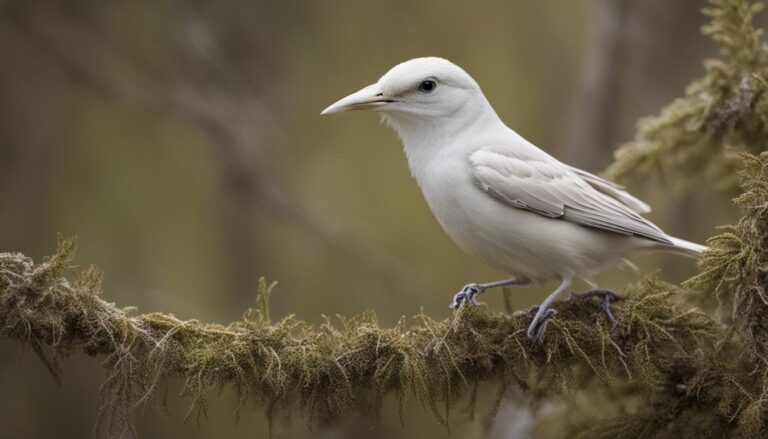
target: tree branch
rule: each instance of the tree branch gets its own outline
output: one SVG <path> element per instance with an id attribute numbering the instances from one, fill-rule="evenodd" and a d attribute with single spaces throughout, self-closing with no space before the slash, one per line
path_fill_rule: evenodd
<path id="1" fill-rule="evenodd" d="M 513 384 L 538 388 L 543 395 L 573 388 L 590 377 L 610 382 L 617 378 L 636 377 L 650 388 L 661 385 L 671 363 L 691 359 L 702 346 L 714 338 L 719 326 L 702 312 L 678 310 L 669 298 L 677 288 L 654 279 L 626 292 L 632 298 L 616 306 L 613 313 L 624 325 L 613 331 L 594 303 L 574 300 L 557 303 L 558 317 L 550 322 L 542 345 L 533 345 L 524 333 L 531 319 L 527 313 L 493 314 L 482 308 L 464 308 L 442 322 L 419 314 L 414 325 L 407 325 L 404 317 L 395 328 L 380 328 L 372 310 L 354 318 L 338 317 L 338 322 L 313 326 L 289 316 L 270 324 L 265 300 L 271 288 L 261 282 L 259 308 L 246 311 L 242 320 L 225 325 L 207 324 L 159 313 L 136 314 L 133 308 L 120 308 L 100 298 L 101 275 L 93 267 L 82 272 L 72 283 L 65 278 L 74 250 L 73 240 L 62 241 L 56 254 L 38 265 L 19 253 L 0 253 L 0 339 L 33 347 L 54 376 L 59 377 L 58 361 L 78 352 L 103 357 L 107 377 L 102 388 L 102 426 L 117 434 L 128 428 L 134 409 L 156 402 L 156 390 L 169 378 L 178 377 L 185 381 L 183 394 L 191 400 L 190 415 L 196 416 L 203 412 L 209 390 L 231 384 L 239 393 L 242 405 L 251 398 L 267 408 L 299 409 L 311 419 L 330 420 L 353 411 L 372 416 L 378 412 L 386 395 L 393 395 L 403 403 L 409 398 L 416 398 L 447 426 L 453 402 L 480 381 L 491 381 L 502 387 Z M 53 355 L 46 355 L 42 345 L 53 347 Z"/>

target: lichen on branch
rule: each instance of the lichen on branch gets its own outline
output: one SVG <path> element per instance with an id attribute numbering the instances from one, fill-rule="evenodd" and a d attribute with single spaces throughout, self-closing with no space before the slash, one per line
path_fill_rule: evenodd
<path id="1" fill-rule="evenodd" d="M 768 132 L 768 96 L 765 92 L 768 87 L 768 48 L 761 40 L 762 30 L 754 26 L 754 18 L 763 8 L 762 2 L 751 2 L 744 0 L 709 0 L 712 6 L 703 10 L 713 20 L 701 30 L 719 45 L 722 58 L 705 60 L 706 74 L 689 85 L 684 95 L 663 108 L 659 115 L 640 119 L 635 139 L 621 146 L 615 153 L 615 160 L 604 173 L 610 178 L 621 181 L 642 179 L 647 176 L 658 176 L 671 183 L 683 186 L 692 186 L 707 179 L 715 179 L 721 187 L 735 187 L 736 181 L 733 177 L 740 160 L 731 150 L 758 153 L 765 149 L 764 140 Z"/>
<path id="2" fill-rule="evenodd" d="M 595 423 L 581 432 L 585 438 L 639 437 L 644 438 L 716 437 L 735 438 L 767 437 L 768 433 L 768 316 L 767 276 L 768 268 L 768 157 L 767 151 L 759 156 L 741 154 L 742 165 L 738 174 L 742 192 L 734 201 L 744 214 L 736 225 L 723 227 L 722 233 L 708 240 L 709 247 L 700 262 L 700 273 L 682 284 L 690 301 L 710 309 L 713 301 L 724 330 L 718 332 L 711 347 L 703 349 L 688 362 L 678 364 L 668 369 L 671 373 L 665 377 L 666 386 L 650 393 L 644 393 L 645 403 L 630 414 L 605 422 Z"/>
<path id="3" fill-rule="evenodd" d="M 268 410 L 299 409 L 310 419 L 330 420 L 354 411 L 376 418 L 384 398 L 391 394 L 403 404 L 413 397 L 447 426 L 452 404 L 484 380 L 494 382 L 501 389 L 514 385 L 536 389 L 541 395 L 574 390 L 591 377 L 607 383 L 632 377 L 651 389 L 659 388 L 673 363 L 685 360 L 713 342 L 719 326 L 702 312 L 678 309 L 670 299 L 676 288 L 652 278 L 628 291 L 628 299 L 615 306 L 614 314 L 623 324 L 615 329 L 599 312 L 596 304 L 582 299 L 557 303 L 558 317 L 550 322 L 542 345 L 531 344 L 524 331 L 532 318 L 526 313 L 494 314 L 482 308 L 463 308 L 451 318 L 438 322 L 424 315 L 415 316 L 411 325 L 404 318 L 393 328 L 380 328 L 372 310 L 354 318 L 339 317 L 320 325 L 311 325 L 289 316 L 272 324 L 267 316 L 266 298 L 271 288 L 261 282 L 259 308 L 247 310 L 241 320 L 224 326 L 183 320 L 161 313 L 137 314 L 133 308 L 120 308 L 101 299 L 101 275 L 94 269 L 87 269 L 70 282 L 66 277 L 74 251 L 74 242 L 62 241 L 56 254 L 37 265 L 21 254 L 0 253 L 0 338 L 33 347 L 55 377 L 59 374 L 58 362 L 77 352 L 105 357 L 106 380 L 102 388 L 102 425 L 115 434 L 128 427 L 133 408 L 157 402 L 157 390 L 167 378 L 180 377 L 185 383 L 182 394 L 191 400 L 190 416 L 203 415 L 209 391 L 229 384 L 236 389 L 243 404 L 252 398 Z"/>

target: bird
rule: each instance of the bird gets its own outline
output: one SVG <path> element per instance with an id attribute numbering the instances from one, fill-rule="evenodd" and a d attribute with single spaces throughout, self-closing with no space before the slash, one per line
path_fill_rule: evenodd
<path id="1" fill-rule="evenodd" d="M 437 221 L 461 249 L 488 265 L 511 276 L 502 281 L 468 284 L 453 296 L 451 308 L 477 304 L 477 296 L 488 289 L 506 286 L 536 285 L 555 280 L 561 282 L 539 306 L 532 309 L 532 320 L 526 334 L 534 342 L 541 342 L 547 322 L 555 313 L 551 304 L 579 278 L 588 281 L 593 275 L 612 267 L 630 264 L 626 257 L 637 251 L 664 251 L 696 258 L 706 250 L 705 246 L 670 236 L 640 214 L 650 212 L 650 207 L 618 184 L 561 162 L 520 135 L 502 121 L 475 80 L 461 67 L 441 57 L 420 57 L 403 62 L 391 68 L 376 82 L 339 100 L 322 111 L 322 115 L 358 110 L 371 110 L 380 113 L 382 122 L 395 130 L 401 140 L 411 173 Z"/>

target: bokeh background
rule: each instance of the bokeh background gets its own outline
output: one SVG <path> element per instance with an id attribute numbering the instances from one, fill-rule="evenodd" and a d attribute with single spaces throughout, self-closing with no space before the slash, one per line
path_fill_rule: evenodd
<path id="1" fill-rule="evenodd" d="M 698 32 L 706 19 L 699 13 L 703 0 L 567 0 L 488 2 L 405 0 L 374 2 L 331 0 L 321 2 L 238 0 L 214 2 L 182 0 L 104 2 L 97 0 L 38 1 L 0 0 L 0 251 L 20 251 L 38 260 L 54 250 L 58 235 L 79 237 L 78 265 L 94 264 L 105 272 L 104 297 L 119 304 L 209 322 L 230 322 L 253 304 L 259 276 L 280 282 L 270 302 L 273 316 L 295 314 L 308 322 L 375 309 L 383 326 L 422 311 L 436 318 L 448 317 L 450 296 L 466 283 L 503 278 L 461 252 L 438 227 L 410 176 L 398 138 L 368 113 L 319 117 L 319 112 L 335 100 L 370 83 L 395 64 L 416 56 L 441 55 L 463 66 L 479 82 L 502 118 L 521 134 L 564 161 L 597 173 L 609 163 L 615 146 L 632 138 L 637 118 L 657 111 L 703 71 L 701 59 L 716 55 L 715 46 Z M 0 424 L 3 437 L 92 437 L 99 406 L 98 389 L 103 376 L 98 359 L 75 357 L 64 364 L 64 384 L 58 388 L 34 355 L 11 344 L 0 344 Z M 183 423 L 187 402 L 177 397 L 178 383 L 171 383 L 163 412 L 148 410 L 136 419 L 140 437 L 262 437 L 268 433 L 262 408 L 245 408 L 236 424 L 237 395 L 227 389 L 211 398 L 208 421 Z M 650 218 L 672 234 L 700 242 L 713 233 L 715 226 L 736 219 L 726 194 L 707 186 L 678 191 L 670 181 L 631 182 L 630 188 L 655 206 Z M 448 433 L 415 402 L 410 403 L 401 426 L 393 403 L 376 426 L 365 418 L 308 430 L 306 419 L 279 417 L 273 423 L 275 437 L 447 437 Z M 536 415 L 512 394 L 495 419 L 471 421 L 458 410 L 452 437 L 527 437 Z M 695 272 L 693 261 L 648 254 L 633 259 L 646 272 L 658 270 L 663 278 L 677 282 Z M 514 306 L 521 309 L 540 301 L 552 285 L 515 291 Z M 635 273 L 614 271 L 597 278 L 603 287 L 617 288 L 639 278 Z M 489 307 L 503 309 L 499 293 L 483 296 Z"/>

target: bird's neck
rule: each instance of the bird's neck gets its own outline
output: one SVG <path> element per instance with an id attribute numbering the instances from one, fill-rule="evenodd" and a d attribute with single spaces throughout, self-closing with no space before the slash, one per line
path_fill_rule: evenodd
<path id="1" fill-rule="evenodd" d="M 505 126 L 487 101 L 481 103 L 442 118 L 420 118 L 407 115 L 403 116 L 383 115 L 384 122 L 393 127 L 401 139 L 411 172 L 417 183 L 421 186 L 430 168 L 438 154 L 448 148 L 452 149 L 472 146 L 475 136 L 471 133 L 482 133 Z"/>

